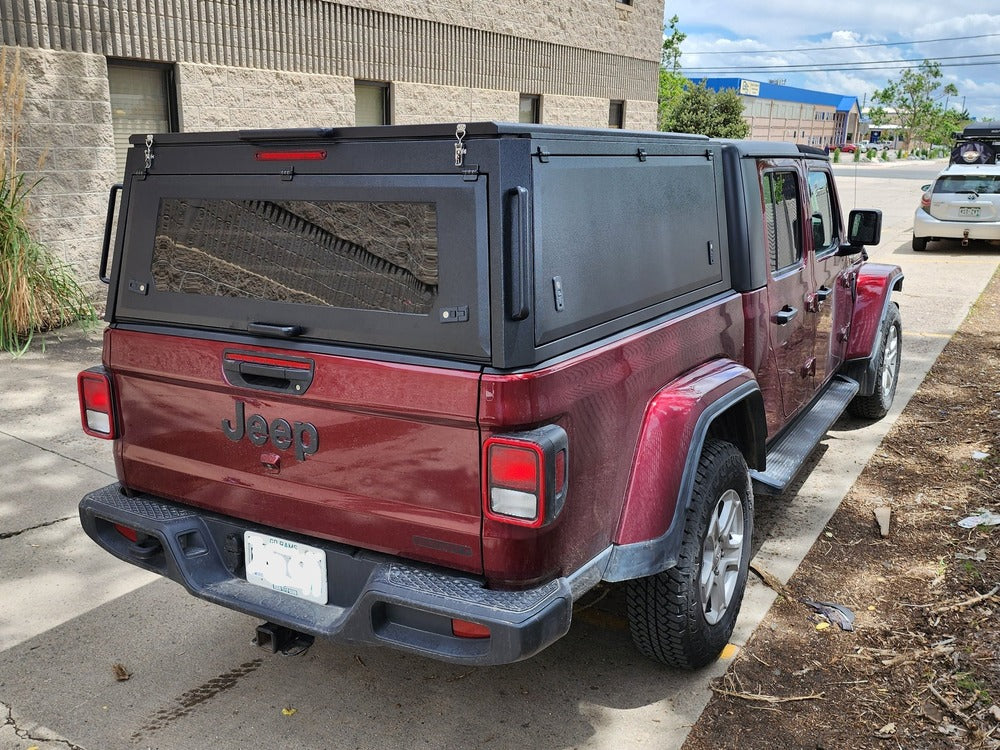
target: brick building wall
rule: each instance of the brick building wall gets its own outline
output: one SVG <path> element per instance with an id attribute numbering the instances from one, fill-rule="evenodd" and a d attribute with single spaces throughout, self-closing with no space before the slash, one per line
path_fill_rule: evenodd
<path id="1" fill-rule="evenodd" d="M 59 257 L 70 263 L 80 279 L 94 280 L 103 232 L 109 186 L 118 180 L 111 126 L 112 117 L 108 95 L 107 71 L 104 56 L 33 49 L 19 49 L 21 71 L 27 82 L 21 125 L 19 166 L 26 174 L 28 184 L 37 182 L 29 196 L 29 220 L 37 238 Z M 12 61 L 15 50 L 8 49 L 8 62 Z"/>
<path id="2" fill-rule="evenodd" d="M 108 187 L 117 180 L 107 60 L 153 61 L 173 65 L 179 129 L 187 131 L 271 127 L 345 126 L 355 124 L 355 80 L 383 81 L 391 86 L 390 121 L 401 124 L 438 121 L 517 120 L 520 94 L 541 97 L 541 120 L 546 123 L 607 127 L 610 100 L 625 100 L 625 128 L 655 129 L 658 66 L 662 33 L 663 2 L 640 0 L 628 5 L 609 0 L 575 0 L 556 6 L 532 0 L 456 0 L 447 4 L 434 0 L 259 0 L 252 2 L 209 0 L 0 0 L 0 46 L 19 49 L 28 83 L 22 168 L 33 167 L 37 156 L 47 151 L 45 165 L 30 176 L 43 178 L 32 196 L 30 220 L 41 241 L 81 271 L 81 279 L 93 279 L 102 235 Z"/>

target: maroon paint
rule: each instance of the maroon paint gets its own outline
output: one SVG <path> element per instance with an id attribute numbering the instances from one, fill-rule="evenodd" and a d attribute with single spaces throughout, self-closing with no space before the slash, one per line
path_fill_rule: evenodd
<path id="1" fill-rule="evenodd" d="M 524 585 L 573 571 L 611 544 L 620 518 L 641 425 L 649 401 L 668 383 L 702 364 L 722 358 L 743 360 L 745 335 L 742 296 L 733 294 L 658 326 L 537 371 L 517 374 L 487 374 L 483 376 L 480 418 L 484 437 L 556 422 L 567 431 L 569 443 L 569 487 L 564 509 L 550 525 L 534 530 L 485 519 L 483 525 L 484 573 L 495 584 Z"/>
<path id="2" fill-rule="evenodd" d="M 481 571 L 480 536 L 479 436 L 476 424 L 478 373 L 310 354 L 315 363 L 315 377 L 305 396 L 289 396 L 227 385 L 221 368 L 225 343 L 176 337 L 168 346 L 166 336 L 114 330 L 108 334 L 105 365 L 113 372 L 116 397 L 130 407 L 120 413 L 123 439 L 118 441 L 120 478 L 133 488 L 266 525 L 474 572 Z M 234 420 L 236 400 L 246 403 L 246 414 L 315 424 L 319 437 L 318 451 L 299 462 L 293 450 L 277 450 L 271 441 L 258 448 L 245 437 L 237 443 L 225 437 L 222 420 Z M 280 358 L 282 350 L 248 345 L 240 349 Z M 262 459 L 280 455 L 279 476 Z"/>
<path id="3" fill-rule="evenodd" d="M 699 418 L 706 409 L 739 386 L 754 381 L 753 372 L 733 361 L 717 360 L 705 364 L 671 383 L 655 395 L 645 413 L 622 517 L 616 537 L 617 543 L 628 544 L 655 538 L 665 533 L 674 514 L 689 448 L 693 443 L 694 430 Z"/>
<path id="4" fill-rule="evenodd" d="M 883 309 L 894 285 L 902 273 L 898 266 L 884 264 L 866 263 L 860 267 L 857 280 L 857 295 L 847 348 L 846 355 L 847 360 L 870 357 L 881 325 Z"/>

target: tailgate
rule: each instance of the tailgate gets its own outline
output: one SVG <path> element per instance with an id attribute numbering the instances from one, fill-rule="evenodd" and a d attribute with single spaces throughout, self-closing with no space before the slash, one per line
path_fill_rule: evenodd
<path id="1" fill-rule="evenodd" d="M 202 338 L 192 338 L 112 328 L 107 333 L 104 364 L 112 373 L 121 433 L 115 449 L 121 480 L 131 488 L 269 526 L 477 573 L 482 571 L 479 469 L 480 441 L 476 418 L 479 369 L 461 370 L 363 359 Z"/>

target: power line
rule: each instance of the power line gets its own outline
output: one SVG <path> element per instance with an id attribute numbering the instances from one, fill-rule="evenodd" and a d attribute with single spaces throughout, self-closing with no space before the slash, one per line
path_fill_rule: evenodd
<path id="1" fill-rule="evenodd" d="M 737 70 L 803 72 L 814 72 L 848 70 L 876 70 L 900 67 L 918 67 L 928 58 L 909 58 L 896 60 L 859 61 L 850 63 L 822 63 L 743 66 L 738 68 L 722 67 L 686 68 L 686 72 L 722 72 L 730 70 Z M 941 67 L 964 67 L 977 65 L 1000 64 L 1000 54 L 990 52 L 989 54 L 950 56 L 935 58 L 934 62 L 939 62 Z M 992 58 L 981 62 L 940 63 L 940 60 L 980 60 L 984 58 Z"/>
<path id="2" fill-rule="evenodd" d="M 681 73 L 690 78 L 696 78 L 708 75 L 722 76 L 735 75 L 743 75 L 751 73 L 770 73 L 777 72 L 800 73 L 851 72 L 869 72 L 881 70 L 898 70 L 917 69 L 919 65 L 907 65 L 887 64 L 880 67 L 859 68 L 855 66 L 837 67 L 827 67 L 805 68 L 788 71 L 779 71 L 750 67 L 715 69 L 699 69 L 696 75 L 688 75 L 694 69 L 683 69 Z M 974 67 L 1000 65 L 1000 60 L 983 62 L 955 63 L 940 66 L 943 68 Z"/>
<path id="3" fill-rule="evenodd" d="M 684 54 L 695 55 L 738 55 L 767 54 L 791 52 L 809 52 L 844 49 L 859 49 L 931 43 L 950 41 L 958 41 L 997 37 L 1000 33 L 978 35 L 951 37 L 934 39 L 879 43 L 851 45 L 806 47 L 785 49 L 717 51 L 696 51 L 682 50 Z"/>

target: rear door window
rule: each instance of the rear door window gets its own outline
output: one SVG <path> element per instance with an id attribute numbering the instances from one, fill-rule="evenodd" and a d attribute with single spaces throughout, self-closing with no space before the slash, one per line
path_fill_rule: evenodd
<path id="1" fill-rule="evenodd" d="M 780 273 L 800 263 L 802 259 L 802 248 L 799 223 L 799 202 L 798 179 L 796 171 L 766 171 L 762 176 L 762 187 L 766 234 L 772 273 Z"/>

